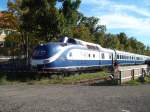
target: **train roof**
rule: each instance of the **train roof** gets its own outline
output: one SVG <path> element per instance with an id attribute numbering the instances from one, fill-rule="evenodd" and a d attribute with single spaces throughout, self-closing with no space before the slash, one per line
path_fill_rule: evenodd
<path id="1" fill-rule="evenodd" d="M 98 47 L 99 49 L 102 48 L 100 45 L 88 42 L 78 39 L 74 38 L 64 37 L 59 41 L 65 43 L 70 43 L 79 45 L 86 46 L 86 47 L 89 46 Z"/>
<path id="2" fill-rule="evenodd" d="M 128 52 L 116 50 L 117 53 L 124 55 L 129 55 L 133 56 L 138 57 L 150 58 L 149 56 L 138 54 Z"/>
<path id="3" fill-rule="evenodd" d="M 101 48 L 102 48 L 100 45 L 88 42 L 77 39 L 75 39 L 78 43 L 85 46 L 88 45 L 95 46 Z"/>
<path id="4" fill-rule="evenodd" d="M 114 50 L 117 54 L 118 53 L 122 55 L 128 55 L 142 57 L 149 59 L 150 59 L 150 56 L 142 55 L 128 52 L 116 50 L 114 49 L 103 48 L 101 45 L 88 42 L 75 38 L 66 37 L 62 37 L 64 38 L 61 38 L 59 42 L 61 43 L 64 42 L 62 43 L 72 44 L 81 45 L 87 47 L 94 47 L 100 49 L 101 51 L 110 52 L 112 53 Z"/>

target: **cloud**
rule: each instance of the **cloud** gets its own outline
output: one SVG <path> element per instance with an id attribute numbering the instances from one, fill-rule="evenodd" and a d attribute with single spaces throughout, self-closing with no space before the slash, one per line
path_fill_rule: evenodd
<path id="1" fill-rule="evenodd" d="M 118 30 L 118 28 L 123 29 L 130 29 L 128 30 L 132 29 L 139 30 L 143 30 L 148 31 L 150 28 L 150 19 L 146 19 L 138 18 L 132 16 L 120 14 L 112 14 L 108 15 L 105 15 L 98 17 L 101 18 L 100 24 L 105 24 L 108 28 L 115 29 L 117 28 Z"/>
<path id="2" fill-rule="evenodd" d="M 148 45 L 149 44 L 150 46 L 150 42 L 146 40 L 149 40 L 150 33 L 149 35 L 150 29 L 150 19 L 145 19 L 137 18 L 132 16 L 117 14 L 113 14 L 109 15 L 105 15 L 100 17 L 101 19 L 101 20 L 99 24 L 103 24 L 107 26 L 108 31 L 116 31 L 111 33 L 116 33 L 123 32 L 127 33 L 129 37 L 133 36 L 144 42 L 144 43 Z"/>
<path id="3" fill-rule="evenodd" d="M 82 0 L 82 4 L 85 4 L 83 5 L 87 4 L 90 5 L 88 4 L 92 5 L 97 6 L 99 5 L 100 6 L 104 6 L 112 4 L 112 3 L 114 3 L 109 0 Z"/>
<path id="4" fill-rule="evenodd" d="M 89 10 L 92 13 L 90 14 L 97 15 L 103 14 L 103 11 L 105 11 L 105 13 L 123 13 L 125 14 L 130 13 L 128 12 L 139 14 L 137 15 L 143 16 L 150 17 L 150 13 L 149 13 L 150 11 L 146 9 L 147 8 L 140 6 L 135 5 L 137 4 L 126 4 L 122 2 L 123 3 L 118 3 L 116 0 L 116 2 L 108 0 L 91 0 L 93 1 L 87 0 L 83 0 L 82 3 L 84 5 L 86 5 L 90 7 Z M 149 1 L 145 0 L 144 3 L 147 3 L 148 6 L 148 2 Z M 150 6 L 150 3 L 149 4 Z"/>
<path id="5" fill-rule="evenodd" d="M 140 14 L 138 15 L 150 17 L 150 14 L 148 10 L 143 8 L 140 8 L 134 5 L 126 5 L 118 4 L 114 4 L 116 5 L 112 6 L 114 10 L 115 8 L 116 12 L 120 12 L 121 13 L 126 12 L 126 13 L 130 12 Z"/>

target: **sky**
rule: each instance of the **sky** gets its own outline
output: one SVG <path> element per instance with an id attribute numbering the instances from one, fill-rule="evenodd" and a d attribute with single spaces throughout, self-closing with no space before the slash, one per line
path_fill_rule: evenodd
<path id="1" fill-rule="evenodd" d="M 94 16 L 99 18 L 100 19 L 99 24 L 104 25 L 106 25 L 107 31 L 107 33 L 110 33 L 117 34 L 121 32 L 125 32 L 126 33 L 128 37 L 133 37 L 145 44 L 150 46 L 150 0 L 80 0 L 82 1 L 80 6 L 79 11 L 83 13 L 86 16 Z M 7 0 L 0 0 L 0 10 L 7 10 Z"/>
<path id="2" fill-rule="evenodd" d="M 126 33 L 128 37 L 133 37 L 145 44 L 150 46 L 150 0 L 82 0 L 82 2 L 80 6 L 80 11 L 87 16 L 94 16 L 99 18 L 100 19 L 99 24 L 106 25 L 107 31 L 107 33 L 110 33 L 117 34 L 121 32 L 125 32 Z"/>

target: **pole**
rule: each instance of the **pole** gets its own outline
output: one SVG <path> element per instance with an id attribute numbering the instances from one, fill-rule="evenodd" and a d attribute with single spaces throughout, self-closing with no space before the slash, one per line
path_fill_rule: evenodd
<path id="1" fill-rule="evenodd" d="M 29 53 L 27 52 L 29 52 L 28 48 L 29 50 L 28 46 L 29 48 L 28 44 L 29 46 L 28 41 L 28 33 L 26 33 L 26 66 L 30 65 L 29 64 L 28 57 L 29 59 Z"/>

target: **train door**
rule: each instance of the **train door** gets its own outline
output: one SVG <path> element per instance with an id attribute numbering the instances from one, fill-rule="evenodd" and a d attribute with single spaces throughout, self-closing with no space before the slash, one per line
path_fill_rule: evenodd
<path id="1" fill-rule="evenodd" d="M 102 61 L 101 54 L 103 52 L 99 51 L 98 55 L 100 56 L 98 56 L 99 58 L 98 62 L 99 60 L 99 65 L 100 67 L 102 63 L 100 62 Z"/>
<path id="2" fill-rule="evenodd" d="M 113 59 L 113 63 L 112 61 L 113 65 L 115 62 L 117 65 L 118 62 L 117 57 L 117 53 L 115 49 L 114 48 Z"/>

